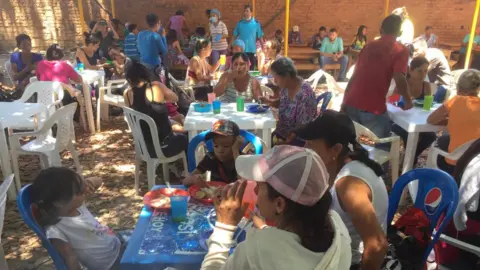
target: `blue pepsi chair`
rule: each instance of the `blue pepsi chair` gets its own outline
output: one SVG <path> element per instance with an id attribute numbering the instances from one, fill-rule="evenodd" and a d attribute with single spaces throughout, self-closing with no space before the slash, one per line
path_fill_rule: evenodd
<path id="1" fill-rule="evenodd" d="M 320 109 L 320 112 L 324 112 L 327 108 L 328 104 L 329 104 L 332 97 L 332 93 L 330 92 L 324 92 L 316 98 L 317 108 L 318 106 L 319 102 L 323 100 L 322 105 Z"/>
<path id="2" fill-rule="evenodd" d="M 17 203 L 20 214 L 25 223 L 33 230 L 40 239 L 43 245 L 47 250 L 54 263 L 57 270 L 68 270 L 68 268 L 65 264 L 63 258 L 57 250 L 53 246 L 47 238 L 45 232 L 42 227 L 37 224 L 33 215 L 32 210 L 32 203 L 30 193 L 31 185 L 27 185 L 21 189 L 17 198 Z"/>
<path id="3" fill-rule="evenodd" d="M 187 152 L 188 168 L 189 173 L 192 173 L 196 167 L 195 152 L 199 144 L 204 141 L 209 152 L 213 152 L 213 144 L 212 140 L 207 141 L 205 142 L 205 136 L 211 130 L 207 130 L 199 134 L 192 139 L 189 144 Z M 259 154 L 263 153 L 263 147 L 260 139 L 253 134 L 249 132 L 244 130 L 240 130 L 240 136 L 244 137 L 246 142 L 244 146 L 249 143 L 253 145 L 255 149 L 255 154 Z"/>
<path id="4" fill-rule="evenodd" d="M 404 188 L 412 181 L 418 180 L 418 189 L 414 206 L 423 211 L 430 222 L 430 231 L 433 237 L 428 246 L 424 256 L 425 262 L 431 251 L 438 240 L 441 234 L 453 216 L 457 206 L 459 198 L 458 187 L 452 176 L 445 172 L 437 169 L 420 168 L 409 171 L 398 178 L 390 194 L 387 221 L 387 225 L 391 224 L 398 207 Z M 433 232 L 443 214 L 443 219 L 434 234 Z"/>

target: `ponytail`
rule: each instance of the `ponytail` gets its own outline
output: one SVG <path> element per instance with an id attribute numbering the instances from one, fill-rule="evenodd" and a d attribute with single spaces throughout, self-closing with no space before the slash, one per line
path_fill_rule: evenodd
<path id="1" fill-rule="evenodd" d="M 329 217 L 329 212 L 332 202 L 332 197 L 328 190 L 314 206 L 307 206 L 296 203 L 277 192 L 274 188 L 267 184 L 268 190 L 268 196 L 270 200 L 272 200 L 278 197 L 282 197 L 285 199 L 286 205 L 283 215 L 283 220 L 288 226 L 292 226 L 297 229 L 297 233 L 303 246 L 313 252 L 325 252 L 330 247 L 333 240 L 333 229 L 328 221 Z"/>
<path id="2" fill-rule="evenodd" d="M 352 142 L 354 143 L 349 143 L 349 147 L 344 147 L 344 149 L 346 149 L 345 157 L 354 160 L 358 161 L 362 163 L 374 171 L 374 173 L 378 176 L 382 176 L 384 173 L 383 169 L 380 164 L 371 159 L 370 159 L 368 151 L 361 146 L 357 141 Z"/>

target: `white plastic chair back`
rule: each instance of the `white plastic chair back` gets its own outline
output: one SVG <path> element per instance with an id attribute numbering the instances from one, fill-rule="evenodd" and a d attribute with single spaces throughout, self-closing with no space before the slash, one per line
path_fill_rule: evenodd
<path id="1" fill-rule="evenodd" d="M 377 135 L 364 126 L 354 121 L 353 121 L 357 137 L 358 138 L 362 136 L 366 137 L 371 140 L 375 142 L 377 142 L 379 139 Z"/>
<path id="2" fill-rule="evenodd" d="M 164 159 L 165 157 L 163 154 L 159 141 L 156 124 L 152 118 L 147 115 L 127 107 L 123 107 L 123 110 L 130 128 L 135 142 L 136 152 L 140 154 L 140 155 L 143 160 L 147 160 L 152 159 L 149 154 L 142 130 L 141 125 L 142 122 L 148 124 L 153 142 L 153 145 L 158 159 Z"/>
<path id="3" fill-rule="evenodd" d="M 50 134 L 50 130 L 54 124 L 57 124 L 57 129 L 55 145 L 55 149 L 59 151 L 63 151 L 75 138 L 73 119 L 75 111 L 77 107 L 77 103 L 72 103 L 59 109 L 51 115 L 49 119 L 45 123 L 40 132 L 44 134 L 40 136 L 39 135 L 38 139 L 43 139 L 47 138 Z"/>
<path id="4" fill-rule="evenodd" d="M 4 221 L 5 207 L 6 206 L 7 192 L 14 179 L 14 175 L 12 174 L 4 180 L 2 184 L 0 186 L 0 236 L 2 233 Z M 1 238 L 0 240 L 0 246 L 1 244 Z"/>
<path id="5" fill-rule="evenodd" d="M 316 87 L 317 88 L 319 80 L 327 73 L 320 69 L 313 74 L 307 79 L 305 81 L 309 83 L 314 91 L 315 91 Z"/>
<path id="6" fill-rule="evenodd" d="M 29 82 L 30 83 L 37 82 L 38 80 L 38 78 L 36 77 L 30 77 Z"/>
<path id="7" fill-rule="evenodd" d="M 36 81 L 28 84 L 22 96 L 18 101 L 22 102 L 26 102 L 30 98 L 36 93 L 37 95 L 37 102 L 46 106 L 50 115 L 56 110 L 56 106 L 61 104 L 61 99 L 62 101 L 64 95 L 64 91 L 62 86 L 60 82 L 42 81 Z"/>
<path id="8" fill-rule="evenodd" d="M 266 86 L 262 85 L 260 86 L 261 88 L 262 96 L 266 97 L 270 96 L 274 96 L 274 91 L 270 88 Z"/>
<path id="9" fill-rule="evenodd" d="M 355 69 L 355 65 L 352 65 L 348 71 L 347 70 L 346 77 L 349 81 L 353 75 Z"/>
<path id="10" fill-rule="evenodd" d="M 10 60 L 9 60 L 5 62 L 4 67 L 6 74 L 6 75 L 10 81 L 11 85 L 15 85 L 14 81 L 13 80 L 12 74 L 11 64 Z"/>
<path id="11" fill-rule="evenodd" d="M 437 159 L 439 155 L 440 155 L 451 160 L 453 160 L 457 161 L 468 149 L 476 140 L 477 139 L 475 139 L 463 144 L 455 149 L 450 153 L 447 152 L 442 150 L 435 145 L 435 142 L 430 148 L 427 159 L 427 164 L 426 164 L 428 168 L 438 168 L 437 165 Z"/>

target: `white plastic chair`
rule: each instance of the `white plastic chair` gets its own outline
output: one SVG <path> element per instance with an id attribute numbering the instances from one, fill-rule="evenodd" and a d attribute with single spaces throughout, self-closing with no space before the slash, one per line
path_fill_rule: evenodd
<path id="1" fill-rule="evenodd" d="M 182 151 L 178 154 L 169 158 L 165 157 L 162 151 L 157 131 L 157 127 L 153 119 L 147 115 L 127 107 L 123 107 L 123 110 L 131 130 L 135 144 L 136 167 L 135 168 L 135 188 L 138 193 L 139 187 L 140 165 L 143 160 L 147 163 L 147 170 L 148 186 L 149 190 L 155 185 L 155 181 L 156 175 L 155 176 L 156 169 L 159 164 L 162 164 L 163 168 L 163 179 L 166 184 L 169 184 L 169 169 L 168 164 L 183 158 L 184 171 L 188 169 L 185 151 Z M 142 122 L 148 124 L 153 142 L 153 144 L 157 158 L 150 157 L 141 127 Z"/>
<path id="2" fill-rule="evenodd" d="M 324 76 L 325 76 L 328 89 L 332 94 L 331 102 L 329 108 L 334 109 L 332 110 L 340 111 L 341 106 L 343 102 L 344 93 L 346 88 L 347 83 L 345 82 L 337 82 L 333 76 L 326 72 L 325 71 Z"/>
<path id="3" fill-rule="evenodd" d="M 4 65 L 4 70 L 5 68 L 6 75 L 10 81 L 11 85 L 15 85 L 15 83 L 13 79 L 12 74 L 11 64 L 10 60 L 7 60 Z"/>
<path id="4" fill-rule="evenodd" d="M 121 107 L 125 106 L 123 95 L 112 94 L 112 89 L 120 89 L 129 85 L 125 79 L 120 79 L 118 80 L 111 80 L 107 82 L 107 86 L 104 87 L 100 87 L 99 96 L 97 103 L 97 116 L 96 123 L 98 131 L 100 131 L 100 118 L 106 119 L 110 118 L 109 117 L 109 105 Z"/>
<path id="5" fill-rule="evenodd" d="M 436 142 L 433 143 L 429 150 L 426 164 L 427 168 L 437 168 L 438 170 L 437 164 L 437 160 L 439 155 L 444 157 L 448 159 L 457 161 L 465 152 L 476 140 L 477 139 L 475 139 L 463 144 L 455 149 L 450 153 L 446 151 L 444 151 L 437 147 Z"/>
<path id="6" fill-rule="evenodd" d="M 169 73 L 168 74 L 168 75 L 172 89 L 173 87 L 175 88 L 186 93 L 192 100 L 195 100 L 194 91 L 192 87 L 188 85 L 187 85 L 185 81 L 180 81 L 176 79 Z"/>
<path id="7" fill-rule="evenodd" d="M 34 118 L 25 119 L 25 121 L 20 122 L 9 128 L 16 129 L 30 129 L 35 130 L 41 126 L 56 110 L 61 104 L 64 94 L 63 88 L 61 83 L 57 82 L 43 81 L 36 81 L 28 84 L 21 98 L 14 102 L 21 102 L 26 103 L 35 93 L 37 97 L 37 102 L 46 106 L 47 110 L 46 112 L 38 115 L 38 117 Z"/>
<path id="8" fill-rule="evenodd" d="M 21 188 L 20 176 L 19 172 L 18 159 L 18 155 L 36 155 L 40 156 L 42 168 L 46 168 L 54 166 L 62 166 L 60 153 L 66 149 L 71 152 L 78 173 L 81 174 L 82 170 L 78 154 L 75 148 L 75 137 L 73 121 L 73 116 L 77 107 L 75 102 L 57 110 L 45 123 L 39 131 L 33 132 L 16 133 L 10 136 L 10 150 L 17 188 L 19 191 Z M 37 138 L 21 146 L 19 140 L 27 136 Z M 55 123 L 57 127 L 56 137 L 53 137 L 51 130 Z"/>
<path id="9" fill-rule="evenodd" d="M 14 178 L 14 175 L 12 174 L 4 180 L 0 187 L 0 235 L 2 234 L 4 219 L 5 210 L 6 206 L 7 192 Z M 3 249 L 3 245 L 1 243 L 1 238 L 0 241 L 0 269 L 3 269 L 8 270 L 8 266 L 6 261 L 5 256 Z"/>
<path id="10" fill-rule="evenodd" d="M 366 137 L 370 140 L 376 144 L 383 143 L 391 143 L 391 147 L 390 152 L 383 150 L 367 145 L 361 144 L 369 153 L 370 158 L 374 160 L 380 164 L 383 164 L 390 160 L 391 164 L 392 187 L 398 178 L 399 174 L 400 150 L 400 137 L 396 136 L 393 136 L 385 138 L 378 138 L 374 133 L 364 126 L 354 121 L 357 138 L 359 138 L 362 136 Z"/>
<path id="11" fill-rule="evenodd" d="M 321 78 L 327 73 L 321 69 L 319 70 L 318 70 L 307 79 L 305 81 L 309 83 L 314 91 L 315 91 Z"/>
<path id="12" fill-rule="evenodd" d="M 29 82 L 30 83 L 37 82 L 38 80 L 38 78 L 36 77 L 30 77 Z"/>
<path id="13" fill-rule="evenodd" d="M 270 96 L 274 96 L 274 91 L 270 88 L 266 86 L 262 85 L 259 87 L 261 88 L 262 96 L 266 97 Z"/>

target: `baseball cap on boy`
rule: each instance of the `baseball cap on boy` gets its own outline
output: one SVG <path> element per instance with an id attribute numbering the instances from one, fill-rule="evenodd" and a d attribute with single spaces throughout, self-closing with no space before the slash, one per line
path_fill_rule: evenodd
<path id="1" fill-rule="evenodd" d="M 239 156 L 236 160 L 235 166 L 238 175 L 244 179 L 259 182 L 265 182 L 269 184 L 278 192 L 287 198 L 297 203 L 307 206 L 313 206 L 319 201 L 328 190 L 329 186 L 328 182 L 329 175 L 325 166 L 321 158 L 313 151 L 309 149 L 286 145 L 280 145 L 273 148 L 262 155 L 249 155 Z"/>
<path id="2" fill-rule="evenodd" d="M 213 138 L 216 135 L 228 136 L 232 136 L 236 137 L 240 135 L 240 129 L 236 123 L 232 121 L 228 120 L 219 120 L 214 123 L 212 128 L 210 132 L 205 136 L 205 140 L 209 140 Z"/>

